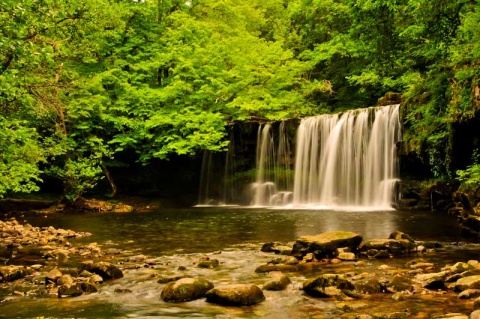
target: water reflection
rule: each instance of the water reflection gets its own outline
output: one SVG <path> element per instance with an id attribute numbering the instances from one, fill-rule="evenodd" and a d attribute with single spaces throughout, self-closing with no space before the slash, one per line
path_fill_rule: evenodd
<path id="1" fill-rule="evenodd" d="M 111 246 L 149 255 L 158 256 L 163 254 L 206 252 L 225 249 L 237 245 L 248 243 L 262 243 L 270 241 L 290 242 L 304 235 L 313 235 L 328 231 L 342 230 L 356 232 L 367 238 L 388 238 L 389 234 L 398 230 L 409 234 L 417 240 L 427 240 L 454 241 L 459 240 L 459 233 L 456 221 L 453 217 L 433 212 L 410 212 L 396 211 L 370 212 L 354 211 L 350 212 L 301 210 L 279 210 L 232 208 L 192 208 L 188 209 L 168 209 L 147 213 L 134 213 L 120 214 L 110 213 L 59 215 L 43 218 L 39 216 L 27 216 L 27 221 L 35 226 L 50 226 L 68 228 L 78 231 L 88 231 L 94 234 L 81 240 L 100 243 L 105 247 Z"/>

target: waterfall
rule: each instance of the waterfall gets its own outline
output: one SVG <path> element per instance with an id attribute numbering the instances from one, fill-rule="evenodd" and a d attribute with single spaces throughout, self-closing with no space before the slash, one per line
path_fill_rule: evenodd
<path id="1" fill-rule="evenodd" d="M 340 114 L 323 115 L 301 119 L 293 142 L 293 128 L 299 123 L 293 120 L 260 124 L 247 132 L 246 138 L 237 135 L 238 147 L 235 151 L 233 128 L 231 126 L 229 147 L 227 152 L 213 154 L 207 150 L 204 155 L 199 193 L 199 205 L 249 204 L 258 207 L 281 207 L 327 209 L 351 209 L 356 206 L 362 209 L 379 210 L 391 209 L 399 176 L 396 143 L 401 140 L 401 126 L 399 120 L 399 105 L 394 105 L 348 111 Z M 255 162 L 256 167 L 254 180 L 247 188 L 234 184 L 245 177 L 253 165 L 253 156 L 241 156 L 251 148 L 252 135 L 257 134 Z M 243 167 L 243 174 L 235 175 L 235 168 Z M 236 152 L 241 152 L 238 165 L 235 164 Z M 295 145 L 295 154 L 293 154 L 291 145 Z"/>
<path id="2" fill-rule="evenodd" d="M 281 206 L 291 202 L 292 195 L 291 188 L 291 181 L 290 174 L 291 170 L 290 159 L 290 145 L 286 130 L 286 122 L 282 121 L 279 126 L 278 131 L 278 143 L 275 143 L 275 135 L 272 129 L 272 123 L 268 123 L 259 125 L 257 136 L 256 165 L 256 179 L 252 186 L 252 200 L 251 205 L 256 206 Z"/>
<path id="3" fill-rule="evenodd" d="M 235 204 L 235 188 L 234 177 L 236 164 L 235 163 L 234 127 L 232 125 L 229 130 L 229 143 L 227 151 L 222 153 L 215 153 L 208 150 L 204 150 L 202 161 L 199 190 L 198 202 L 197 206 L 224 205 L 228 205 Z"/>
<path id="4" fill-rule="evenodd" d="M 294 189 L 293 187 L 293 206 L 306 206 L 322 208 L 328 208 L 356 206 L 378 209 L 390 208 L 393 196 L 393 192 L 398 176 L 398 167 L 396 149 L 396 143 L 401 137 L 401 128 L 398 117 L 399 105 L 381 107 L 350 111 L 340 114 L 328 115 L 306 118 L 301 121 L 297 134 Z"/>

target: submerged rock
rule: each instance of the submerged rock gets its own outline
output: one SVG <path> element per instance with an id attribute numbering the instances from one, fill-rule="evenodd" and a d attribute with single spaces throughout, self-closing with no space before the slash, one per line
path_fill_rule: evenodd
<path id="1" fill-rule="evenodd" d="M 292 255 L 298 258 L 302 258 L 309 253 L 314 253 L 316 259 L 320 259 L 328 257 L 333 257 L 336 253 L 338 248 L 347 247 L 353 252 L 357 250 L 363 238 L 361 235 L 352 232 L 340 231 L 324 232 L 314 236 L 304 236 L 298 239 L 295 243 L 292 250 Z"/>
<path id="2" fill-rule="evenodd" d="M 254 285 L 242 284 L 233 284 L 231 285 L 226 285 L 211 289 L 206 294 L 206 301 L 212 303 L 223 305 L 232 306 L 245 306 L 257 304 L 265 300 L 265 296 L 260 288 Z"/>
<path id="3" fill-rule="evenodd" d="M 183 278 L 174 282 L 170 282 L 166 284 L 161 293 L 161 297 L 163 301 L 170 302 L 182 302 L 189 301 L 201 298 L 205 296 L 206 292 L 213 288 L 214 286 L 212 283 L 204 279 L 187 278 Z"/>

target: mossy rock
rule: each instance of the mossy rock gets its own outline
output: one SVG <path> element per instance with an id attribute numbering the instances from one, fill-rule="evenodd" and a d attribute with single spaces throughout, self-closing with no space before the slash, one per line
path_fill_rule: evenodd
<path id="1" fill-rule="evenodd" d="M 292 250 L 292 255 L 298 258 L 301 258 L 309 253 L 314 253 L 315 258 L 319 260 L 323 258 L 335 256 L 338 248 L 347 247 L 353 252 L 357 251 L 359 246 L 362 241 L 363 237 L 356 233 L 344 231 L 333 231 L 331 232 L 327 232 L 312 236 L 304 236 L 298 239 L 295 243 Z"/>
<path id="2" fill-rule="evenodd" d="M 204 297 L 207 291 L 208 291 L 214 287 L 212 283 L 204 279 L 187 278 L 183 278 L 174 282 L 170 282 L 166 284 L 161 293 L 161 297 L 163 301 L 170 302 L 183 302 L 195 300 Z"/>
<path id="3" fill-rule="evenodd" d="M 206 294 L 206 301 L 212 303 L 229 306 L 245 306 L 254 305 L 259 303 L 265 300 L 265 296 L 260 288 L 254 285 L 242 284 L 233 284 L 231 285 L 226 285 L 211 289 Z"/>

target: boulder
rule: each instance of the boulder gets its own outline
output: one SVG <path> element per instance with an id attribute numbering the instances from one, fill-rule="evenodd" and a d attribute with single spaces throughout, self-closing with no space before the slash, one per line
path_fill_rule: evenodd
<path id="1" fill-rule="evenodd" d="M 424 288 L 435 290 L 440 289 L 445 289 L 445 280 L 448 274 L 446 271 L 441 271 L 443 272 L 434 273 L 420 274 L 416 275 L 415 279 L 416 281 L 421 283 Z"/>
<path id="2" fill-rule="evenodd" d="M 458 295 L 458 298 L 463 299 L 471 299 L 480 297 L 480 289 L 467 289 L 463 291 Z"/>
<path id="3" fill-rule="evenodd" d="M 274 274 L 272 279 L 265 283 L 263 287 L 264 290 L 276 291 L 280 291 L 285 289 L 291 282 L 290 278 L 287 276 L 283 274 L 279 273 L 275 274 Z"/>
<path id="4" fill-rule="evenodd" d="M 262 245 L 261 250 L 263 252 L 272 252 L 276 254 L 286 255 L 290 255 L 292 248 L 281 243 L 277 242 L 270 242 Z"/>
<path id="5" fill-rule="evenodd" d="M 473 304 L 473 308 L 474 310 L 478 310 L 480 314 L 480 297 L 479 297 L 475 299 Z"/>
<path id="6" fill-rule="evenodd" d="M 402 240 L 407 240 L 413 243 L 414 241 L 414 239 L 409 235 L 399 231 L 395 231 L 389 235 L 389 239 Z"/>
<path id="7" fill-rule="evenodd" d="M 161 299 L 167 302 L 184 302 L 193 300 L 201 298 L 205 296 L 206 292 L 213 288 L 214 286 L 212 283 L 204 279 L 188 278 L 183 278 L 174 282 L 170 282 L 166 284 L 161 293 Z"/>
<path id="8" fill-rule="evenodd" d="M 380 282 L 377 277 L 372 277 L 374 278 L 371 278 L 360 280 L 354 283 L 355 287 L 356 290 L 365 293 L 373 294 L 378 293 L 385 291 L 385 285 Z"/>
<path id="9" fill-rule="evenodd" d="M 226 285 L 211 289 L 206 294 L 206 301 L 212 303 L 223 305 L 232 306 L 245 306 L 257 304 L 265 300 L 265 296 L 260 288 L 254 285 L 244 284 L 233 284 L 231 285 Z"/>
<path id="10" fill-rule="evenodd" d="M 98 290 L 95 285 L 89 283 L 79 282 L 78 283 L 61 285 L 58 289 L 58 296 L 59 298 L 70 297 L 74 297 L 82 295 L 84 293 L 93 293 L 98 291 Z"/>
<path id="11" fill-rule="evenodd" d="M 212 269 L 218 267 L 219 265 L 220 264 L 218 259 L 211 259 L 208 257 L 204 257 L 198 262 L 197 267 L 202 268 L 208 268 Z"/>
<path id="12" fill-rule="evenodd" d="M 347 247 L 353 252 L 357 251 L 358 247 L 362 241 L 363 237 L 360 235 L 352 232 L 340 231 L 333 231 L 331 232 L 327 232 L 312 236 L 303 236 L 296 241 L 292 249 L 292 255 L 300 259 L 308 253 L 314 253 L 316 259 L 320 259 L 328 257 L 330 258 L 335 256 L 338 248 Z"/>
<path id="13" fill-rule="evenodd" d="M 475 308 L 475 303 L 474 305 L 474 309 L 477 309 L 471 313 L 469 317 L 469 319 L 480 319 L 480 310 L 477 310 L 478 308 L 479 307 Z"/>
<path id="14" fill-rule="evenodd" d="M 387 251 L 393 255 L 400 255 L 404 253 L 407 253 L 415 249 L 415 244 L 410 241 L 406 239 L 372 239 L 361 243 L 360 247 L 360 251 L 367 251 L 372 250 L 383 251 Z"/>
<path id="15" fill-rule="evenodd" d="M 412 289 L 412 281 L 407 277 L 400 275 L 396 275 L 386 286 L 387 291 L 391 292 L 391 293 L 407 291 L 411 291 Z"/>
<path id="16" fill-rule="evenodd" d="M 78 269 L 79 273 L 85 270 L 91 273 L 93 273 L 101 276 L 104 280 L 122 278 L 124 273 L 117 267 L 107 262 L 100 262 L 96 263 L 90 262 L 83 262 Z"/>
<path id="17" fill-rule="evenodd" d="M 353 283 L 348 280 L 344 275 L 332 274 L 324 274 L 315 278 L 305 281 L 303 285 L 303 290 L 309 295 L 322 298 L 336 296 L 341 292 L 346 291 L 354 291 L 355 287 Z"/>
<path id="18" fill-rule="evenodd" d="M 0 282 L 9 282 L 14 281 L 18 279 L 24 278 L 27 274 L 27 273 L 24 267 L 11 265 L 9 266 L 1 266 L 0 269 Z"/>
<path id="19" fill-rule="evenodd" d="M 454 287 L 455 291 L 462 291 L 468 289 L 480 289 L 480 275 L 473 275 L 475 276 L 470 276 L 462 278 L 456 281 Z"/>
<path id="20" fill-rule="evenodd" d="M 70 275 L 66 274 L 67 275 L 63 275 L 57 279 L 56 283 L 60 286 L 63 285 L 72 285 L 74 282 L 74 280 Z"/>
<path id="21" fill-rule="evenodd" d="M 475 270 L 476 268 L 471 264 L 463 262 L 458 262 L 449 268 L 449 272 L 452 273 L 462 273 L 466 271 Z"/>

